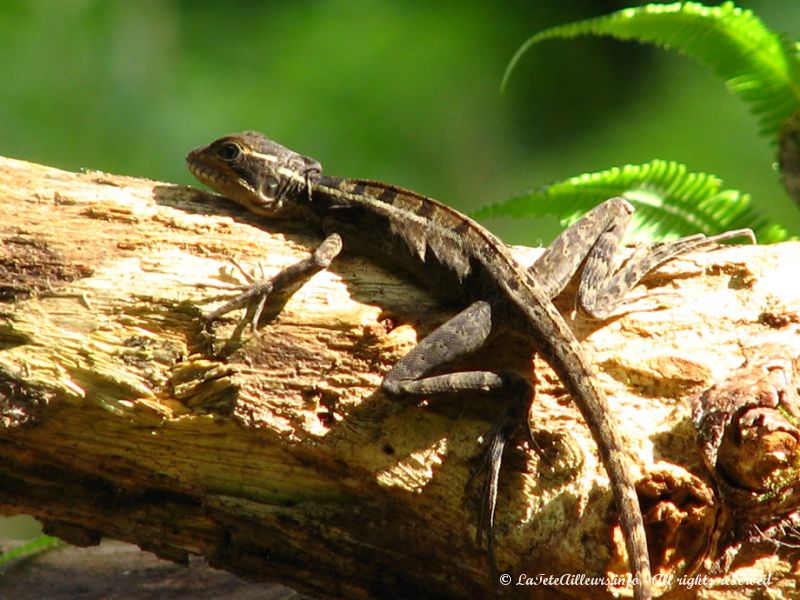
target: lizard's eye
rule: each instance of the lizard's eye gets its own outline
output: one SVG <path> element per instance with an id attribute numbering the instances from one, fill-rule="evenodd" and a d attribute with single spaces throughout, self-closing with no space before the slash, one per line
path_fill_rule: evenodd
<path id="1" fill-rule="evenodd" d="M 227 142 L 221 146 L 217 154 L 222 160 L 229 161 L 234 161 L 238 159 L 241 154 L 241 150 L 239 146 L 235 143 L 231 142 Z"/>

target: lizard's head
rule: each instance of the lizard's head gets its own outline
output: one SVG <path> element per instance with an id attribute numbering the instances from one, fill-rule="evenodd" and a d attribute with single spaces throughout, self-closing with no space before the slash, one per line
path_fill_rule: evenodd
<path id="1" fill-rule="evenodd" d="M 302 201 L 311 196 L 308 189 L 309 178 L 321 172 L 321 165 L 316 161 L 292 151 L 269 139 L 260 133 L 248 131 L 225 136 L 213 141 L 210 145 L 192 150 L 186 157 L 188 168 L 198 180 L 255 212 L 277 218 L 295 215 Z"/>

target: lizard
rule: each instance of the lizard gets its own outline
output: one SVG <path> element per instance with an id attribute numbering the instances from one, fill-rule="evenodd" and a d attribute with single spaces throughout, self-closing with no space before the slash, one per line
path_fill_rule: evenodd
<path id="1" fill-rule="evenodd" d="M 344 246 L 403 270 L 467 307 L 424 338 L 385 375 L 381 389 L 390 398 L 435 396 L 442 393 L 483 392 L 511 399 L 484 440 L 483 482 L 476 540 L 480 547 L 485 534 L 493 574 L 497 573 L 494 555 L 494 522 L 499 476 L 504 452 L 520 424 L 527 423 L 534 385 L 519 373 L 474 370 L 440 373 L 442 367 L 478 351 L 489 339 L 508 331 L 522 332 L 549 363 L 575 401 L 597 445 L 618 508 L 637 600 L 646 600 L 652 597 L 651 572 L 643 519 L 622 436 L 590 364 L 567 322 L 552 301 L 582 267 L 577 308 L 589 316 L 602 319 L 613 311 L 626 293 L 648 272 L 680 253 L 737 236 L 754 237 L 748 229 L 708 237 L 698 234 L 633 254 L 623 268 L 617 250 L 634 208 L 624 198 L 613 198 L 598 206 L 559 236 L 530 268 L 522 267 L 499 238 L 465 215 L 429 197 L 381 182 L 323 175 L 320 162 L 293 151 L 257 132 L 247 131 L 222 137 L 187 154 L 187 167 L 197 179 L 256 214 L 270 218 L 307 221 L 327 237 L 312 255 L 281 271 L 271 279 L 254 283 L 249 289 L 205 316 L 209 324 L 232 310 L 244 307 L 254 330 L 268 297 L 328 267 Z"/>

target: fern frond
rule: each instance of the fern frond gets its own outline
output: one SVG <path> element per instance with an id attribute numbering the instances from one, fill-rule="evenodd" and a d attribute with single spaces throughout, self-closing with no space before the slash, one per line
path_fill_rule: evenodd
<path id="1" fill-rule="evenodd" d="M 674 49 L 710 67 L 725 83 L 730 92 L 741 98 L 758 118 L 760 133 L 777 143 L 780 126 L 800 105 L 800 46 L 771 31 L 749 10 L 739 9 L 731 1 L 712 7 L 693 2 L 677 2 L 672 4 L 654 4 L 622 10 L 609 15 L 554 27 L 543 31 L 528 39 L 515 54 L 507 67 L 501 87 L 505 87 L 511 74 L 523 55 L 535 45 L 545 40 L 557 38 L 572 38 L 583 35 L 611 36 L 618 39 L 652 43 L 665 48 Z"/>
<path id="2" fill-rule="evenodd" d="M 556 216 L 565 227 L 575 222 L 586 212 L 601 202 L 613 196 L 622 196 L 635 205 L 634 221 L 637 231 L 645 233 L 647 238 L 665 239 L 700 233 L 711 235 L 732 229 L 752 228 L 761 243 L 780 241 L 788 238 L 787 230 L 773 224 L 750 205 L 750 196 L 735 190 L 722 190 L 720 179 L 708 174 L 690 172 L 685 165 L 672 161 L 654 160 L 647 163 L 612 168 L 604 171 L 584 174 L 479 209 L 470 215 L 476 218 Z"/>

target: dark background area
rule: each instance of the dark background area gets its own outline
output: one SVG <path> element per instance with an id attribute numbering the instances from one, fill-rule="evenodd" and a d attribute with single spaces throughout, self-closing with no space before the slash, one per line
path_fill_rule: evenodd
<path id="1" fill-rule="evenodd" d="M 755 204 L 795 234 L 800 233 L 800 216 L 780 186 L 769 141 L 760 138 L 745 105 L 730 95 L 708 70 L 677 54 L 635 44 L 588 38 L 544 43 L 524 58 L 503 95 L 498 86 L 509 59 L 526 38 L 547 27 L 602 14 L 639 3 L 587 0 L 567 2 L 469 1 L 454 3 L 350 0 L 273 2 L 200 0 L 80 0 L 40 1 L 4 0 L 0 5 L 0 154 L 69 169 L 95 169 L 180 183 L 193 182 L 182 162 L 187 150 L 233 130 L 256 129 L 298 151 L 320 160 L 329 174 L 378 179 L 425 193 L 465 211 L 518 192 L 587 171 L 661 158 L 683 161 L 693 170 L 716 174 L 729 186 L 751 193 Z M 753 9 L 772 28 L 800 39 L 800 3 L 783 0 L 741 0 L 738 5 Z M 548 242 L 552 224 L 497 222 L 486 224 L 509 242 L 533 245 Z"/>

